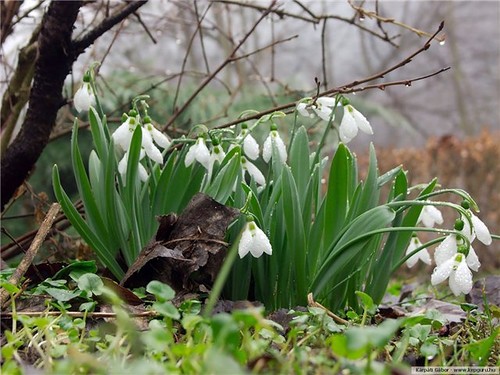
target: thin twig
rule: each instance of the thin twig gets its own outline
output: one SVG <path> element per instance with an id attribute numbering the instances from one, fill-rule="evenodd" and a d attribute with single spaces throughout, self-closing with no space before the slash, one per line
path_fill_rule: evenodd
<path id="1" fill-rule="evenodd" d="M 326 30 L 327 20 L 326 17 L 323 21 L 323 23 L 321 35 L 321 44 L 322 62 L 323 82 L 323 86 L 326 90 L 328 87 L 327 81 L 326 62 L 326 49 L 325 45 L 326 39 Z"/>
<path id="2" fill-rule="evenodd" d="M 267 9 L 255 23 L 252 27 L 235 47 L 230 54 L 223 63 L 202 82 L 191 96 L 187 100 L 180 109 L 176 111 L 164 127 L 163 130 L 165 130 L 171 125 L 175 122 L 175 121 L 186 109 L 196 97 L 214 78 L 224 67 L 230 63 L 231 59 L 240 48 L 244 44 L 248 38 L 255 30 L 260 23 L 272 10 L 277 0 L 273 0 L 271 4 Z"/>
<path id="3" fill-rule="evenodd" d="M 315 301 L 314 301 L 312 292 L 311 294 L 310 292 L 307 297 L 309 307 L 310 306 L 319 308 L 325 311 L 328 316 L 338 323 L 346 325 L 349 325 L 349 322 L 343 319 L 335 314 L 319 303 Z"/>
<path id="4" fill-rule="evenodd" d="M 116 313 L 108 312 L 85 312 L 67 311 L 63 312 L 59 311 L 20 311 L 15 313 L 9 312 L 5 312 L 1 314 L 1 319 L 10 319 L 14 317 L 23 316 L 36 317 L 57 316 L 64 315 L 76 318 L 114 318 L 118 315 Z M 157 312 L 152 310 L 136 313 L 129 313 L 128 316 L 132 318 L 146 318 L 160 316 Z"/>
<path id="5" fill-rule="evenodd" d="M 390 23 L 400 27 L 408 30 L 420 36 L 431 36 L 431 34 L 422 30 L 417 29 L 402 22 L 398 21 L 393 18 L 383 17 L 379 15 L 377 11 L 369 11 L 361 7 L 359 7 L 353 4 L 352 0 L 348 0 L 349 5 L 355 10 L 360 13 L 368 17 L 369 18 L 377 20 L 377 22 Z M 440 37 L 432 36 L 440 42 L 444 41 L 445 39 L 444 37 Z"/>
<path id="6" fill-rule="evenodd" d="M 210 70 L 206 51 L 204 42 L 203 29 L 201 26 L 202 19 L 200 19 L 198 9 L 198 5 L 197 7 L 198 0 L 194 0 L 194 8 L 197 21 L 200 25 L 199 30 L 200 45 L 201 45 L 202 54 L 204 61 L 207 73 L 208 74 L 210 74 Z M 211 5 L 211 3 L 210 3 L 207 8 L 208 11 L 208 9 Z"/>
<path id="7" fill-rule="evenodd" d="M 142 20 L 141 16 L 136 12 L 133 12 L 134 15 L 149 37 L 154 44 L 157 44 L 157 40 L 154 37 L 150 31 L 148 27 Z"/>
<path id="8" fill-rule="evenodd" d="M 60 209 L 60 205 L 57 203 L 53 203 L 40 227 L 40 228 L 31 245 L 23 258 L 11 277 L 9 278 L 8 282 L 15 285 L 18 284 L 33 261 L 37 253 L 52 225 Z M 4 306 L 9 297 L 8 291 L 2 288 L 0 292 L 0 306 Z"/>
<path id="9" fill-rule="evenodd" d="M 181 84 L 183 76 L 184 76 L 185 68 L 194 40 L 197 34 L 201 29 L 201 24 L 203 20 L 207 14 L 210 8 L 211 4 L 209 4 L 206 9 L 201 18 L 197 21 L 197 26 L 190 39 L 182 62 L 179 77 L 177 84 L 173 102 L 172 107 L 173 111 L 175 114 L 177 102 L 180 91 Z"/>
<path id="10" fill-rule="evenodd" d="M 400 85 L 409 86 L 414 82 L 435 76 L 450 69 L 450 67 L 447 67 L 426 75 L 408 79 L 387 82 L 359 87 L 354 88 L 351 84 L 319 93 L 318 96 L 323 96 L 341 94 L 345 94 L 364 91 L 368 89 L 372 89 L 377 88 L 383 90 L 387 87 Z M 297 102 L 291 102 L 255 114 L 247 117 L 240 118 L 224 124 L 215 127 L 215 129 L 220 129 L 225 128 L 251 120 L 258 119 L 265 115 L 278 111 L 282 111 L 287 114 L 291 113 Z"/>

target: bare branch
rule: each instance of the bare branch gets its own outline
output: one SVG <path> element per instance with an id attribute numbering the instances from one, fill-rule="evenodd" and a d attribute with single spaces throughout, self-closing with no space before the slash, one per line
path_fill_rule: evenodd
<path id="1" fill-rule="evenodd" d="M 187 100 L 178 111 L 173 114 L 173 115 L 164 127 L 163 130 L 165 130 L 171 125 L 172 125 L 182 112 L 184 112 L 189 105 L 194 99 L 214 78 L 224 67 L 230 63 L 231 59 L 246 41 L 248 38 L 254 31 L 258 25 L 272 10 L 275 5 L 276 1 L 274 0 L 269 7 L 261 16 L 255 23 L 252 28 L 251 28 L 234 48 L 230 54 L 223 63 L 219 65 L 219 67 L 206 78 L 195 91 Z"/>

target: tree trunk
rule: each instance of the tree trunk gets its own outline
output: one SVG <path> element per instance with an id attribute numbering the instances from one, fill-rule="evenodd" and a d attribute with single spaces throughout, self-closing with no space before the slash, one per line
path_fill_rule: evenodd
<path id="1" fill-rule="evenodd" d="M 38 40 L 38 57 L 35 67 L 33 86 L 30 93 L 28 110 L 19 134 L 8 148 L 2 160 L 1 179 L 1 205 L 2 209 L 25 179 L 47 143 L 54 124 L 58 110 L 63 103 L 62 90 L 65 78 L 70 71 L 75 58 L 72 48 L 71 37 L 73 28 L 79 9 L 82 5 L 82 1 L 52 1 L 42 21 L 42 28 Z"/>

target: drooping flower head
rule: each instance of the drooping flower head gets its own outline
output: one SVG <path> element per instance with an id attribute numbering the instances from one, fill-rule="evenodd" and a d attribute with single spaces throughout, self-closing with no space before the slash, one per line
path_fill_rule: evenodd
<path id="1" fill-rule="evenodd" d="M 448 279 L 450 288 L 454 294 L 454 295 L 467 294 L 472 290 L 472 274 L 466 261 L 465 255 L 461 253 L 458 253 L 447 260 L 439 266 L 435 268 L 431 276 L 431 281 L 432 285 L 436 285 Z"/>
<path id="2" fill-rule="evenodd" d="M 208 170 L 210 167 L 210 151 L 209 151 L 203 136 L 199 136 L 196 141 L 190 148 L 187 153 L 184 160 L 186 168 L 193 164 L 194 161 L 198 161 L 201 164 Z"/>
<path id="3" fill-rule="evenodd" d="M 429 228 L 433 228 L 436 224 L 440 225 L 443 224 L 443 218 L 441 213 L 435 206 L 431 205 L 425 205 L 423 207 L 417 222 L 417 224 L 421 222 L 422 222 L 425 227 Z"/>
<path id="4" fill-rule="evenodd" d="M 339 127 L 339 134 L 340 138 L 343 143 L 347 143 L 351 141 L 358 133 L 358 129 L 364 132 L 364 133 L 372 135 L 373 131 L 369 123 L 365 117 L 349 103 L 348 99 L 342 98 L 342 103 L 344 110 L 343 118 Z"/>
<path id="5" fill-rule="evenodd" d="M 124 151 L 128 151 L 133 134 L 140 120 L 137 112 L 132 110 L 128 115 L 123 113 L 122 119 L 122 123 L 115 131 L 112 135 L 113 140 L 115 145 L 120 147 Z"/>
<path id="6" fill-rule="evenodd" d="M 406 262 L 407 266 L 411 268 L 420 260 L 425 263 L 430 265 L 432 261 L 428 251 L 425 247 L 419 251 L 408 258 Z M 408 247 L 406 251 L 406 255 L 408 255 L 415 251 L 418 248 L 422 246 L 422 244 L 416 235 L 414 234 L 411 239 Z"/>
<path id="7" fill-rule="evenodd" d="M 75 107 L 78 112 L 88 111 L 90 108 L 90 106 L 95 106 L 96 103 L 96 99 L 90 83 L 91 79 L 90 73 L 88 72 L 84 74 L 82 86 L 76 91 L 73 102 Z"/>
<path id="8" fill-rule="evenodd" d="M 273 144 L 276 148 L 281 162 L 286 164 L 287 156 L 287 152 L 286 147 L 277 130 L 276 124 L 272 123 L 271 125 L 270 132 L 264 143 L 263 148 L 263 158 L 267 164 L 269 162 L 272 156 Z"/>
<path id="9" fill-rule="evenodd" d="M 467 216 L 468 216 L 472 223 L 472 228 L 467 218 L 462 218 L 464 225 L 462 232 L 469 240 L 471 243 L 476 237 L 481 242 L 486 245 L 490 245 L 492 242 L 492 238 L 488 228 L 472 211 L 470 208 L 470 205 L 468 201 L 464 200 L 461 205 L 466 211 Z"/>
<path id="10" fill-rule="evenodd" d="M 332 113 L 335 106 L 336 100 L 335 98 L 327 97 L 319 97 L 314 100 L 311 99 L 299 102 L 296 107 L 299 114 L 305 117 L 314 118 L 315 114 L 323 120 L 328 122 L 332 117 Z M 309 112 L 310 108 L 314 113 Z"/>
<path id="11" fill-rule="evenodd" d="M 243 150 L 245 154 L 248 158 L 252 160 L 256 160 L 259 156 L 259 145 L 255 139 L 249 131 L 247 124 L 243 123 L 241 131 L 239 137 L 243 139 Z"/>
<path id="12" fill-rule="evenodd" d="M 252 256 L 258 258 L 264 253 L 272 256 L 272 247 L 268 238 L 264 232 L 257 225 L 252 217 L 248 215 L 247 222 L 243 230 L 238 247 L 238 253 L 241 259 L 245 256 L 250 252 Z"/>
<path id="13" fill-rule="evenodd" d="M 245 174 L 247 171 L 251 178 L 253 178 L 257 184 L 262 186 L 265 185 L 265 178 L 261 171 L 251 162 L 244 156 L 241 156 L 241 166 L 243 173 L 243 178 L 245 178 Z"/>

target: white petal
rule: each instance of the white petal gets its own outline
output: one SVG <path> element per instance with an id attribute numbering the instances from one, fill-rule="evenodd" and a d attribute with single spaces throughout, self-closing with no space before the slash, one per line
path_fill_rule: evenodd
<path id="1" fill-rule="evenodd" d="M 170 147 L 171 143 L 169 139 L 165 134 L 161 132 L 152 125 L 147 129 L 151 131 L 150 132 L 154 141 L 156 144 L 164 149 L 168 149 Z"/>
<path id="2" fill-rule="evenodd" d="M 457 252 L 457 241 L 455 235 L 451 234 L 444 239 L 436 249 L 434 254 L 434 258 L 437 266 L 439 266 L 448 260 L 454 257 Z"/>
<path id="3" fill-rule="evenodd" d="M 193 163 L 195 160 L 195 154 L 197 145 L 195 144 L 191 146 L 186 154 L 184 162 L 186 167 L 188 167 L 193 164 Z"/>
<path id="4" fill-rule="evenodd" d="M 261 256 L 264 252 L 272 256 L 272 248 L 270 242 L 268 238 L 262 230 L 252 221 L 253 226 L 253 230 L 251 231 L 253 238 L 252 245 L 251 243 L 250 251 L 253 256 L 257 258 Z"/>
<path id="5" fill-rule="evenodd" d="M 473 228 L 478 240 L 482 242 L 482 243 L 486 245 L 490 245 L 492 242 L 492 238 L 490 233 L 486 225 L 475 215 L 471 212 L 471 219 L 473 224 Z"/>
<path id="6" fill-rule="evenodd" d="M 321 106 L 332 107 L 335 105 L 336 99 L 331 97 L 320 97 L 315 101 Z"/>
<path id="7" fill-rule="evenodd" d="M 245 159 L 245 160 L 242 164 L 243 169 L 247 171 L 248 171 L 249 175 L 253 178 L 258 185 L 265 185 L 265 178 L 261 171 L 252 163 L 249 161 Z"/>
<path id="8" fill-rule="evenodd" d="M 256 160 L 259 156 L 259 145 L 255 139 L 251 134 L 249 134 L 244 138 L 243 143 L 243 149 L 245 154 L 248 158 L 252 160 Z"/>
<path id="9" fill-rule="evenodd" d="M 330 121 L 331 116 L 333 111 L 332 110 L 331 108 L 324 106 L 322 106 L 318 108 L 317 107 L 313 107 L 314 112 L 322 119 L 327 122 Z"/>
<path id="10" fill-rule="evenodd" d="M 306 107 L 307 107 L 307 104 L 303 102 L 302 103 L 298 103 L 296 108 L 300 115 L 301 115 L 305 117 L 310 117 L 311 114 L 308 111 Z"/>
<path id="11" fill-rule="evenodd" d="M 432 260 L 428 251 L 426 248 L 425 248 L 418 252 L 419 256 L 419 259 L 423 262 L 429 265 L 432 263 Z"/>
<path id="12" fill-rule="evenodd" d="M 142 129 L 142 147 L 143 147 L 145 151 L 147 156 L 154 161 L 159 164 L 163 164 L 163 157 L 161 153 L 157 147 L 153 144 L 152 136 L 151 136 L 150 132 L 145 129 Z"/>
<path id="13" fill-rule="evenodd" d="M 467 254 L 466 261 L 468 267 L 476 272 L 478 271 L 481 264 L 477 256 L 477 255 L 472 247 L 473 246 L 470 246 L 468 256 Z"/>
<path id="14" fill-rule="evenodd" d="M 263 145 L 263 153 L 262 153 L 264 161 L 267 163 L 270 161 L 272 154 L 272 147 L 271 134 L 269 134 L 269 135 L 266 139 Z"/>
<path id="15" fill-rule="evenodd" d="M 241 258 L 242 258 L 246 255 L 247 255 L 250 250 L 251 245 L 253 241 L 252 235 L 249 229 L 248 224 L 250 223 L 247 223 L 240 239 L 240 241 L 238 247 L 238 253 L 240 257 Z"/>
<path id="16" fill-rule="evenodd" d="M 121 175 L 122 175 L 124 179 L 126 175 L 127 166 L 128 162 L 128 153 L 125 153 L 118 165 L 118 170 Z"/>
<path id="17" fill-rule="evenodd" d="M 282 163 L 286 163 L 287 158 L 287 154 L 286 147 L 278 132 L 274 131 L 272 135 L 276 146 Z"/>
<path id="18" fill-rule="evenodd" d="M 409 258 L 407 259 L 406 263 L 409 268 L 411 268 L 417 263 L 418 259 L 419 259 L 418 254 L 414 254 Z M 413 252 L 418 246 L 415 240 L 415 238 L 410 239 L 410 243 L 406 251 L 406 255 L 407 255 Z"/>
<path id="19" fill-rule="evenodd" d="M 356 136 L 358 132 L 358 128 L 356 125 L 355 119 L 349 111 L 350 110 L 344 110 L 344 114 L 339 128 L 339 134 L 340 138 L 343 143 L 348 143 Z"/>
<path id="20" fill-rule="evenodd" d="M 367 134 L 373 134 L 373 131 L 368 121 L 365 117 L 365 116 L 355 109 L 353 107 L 353 111 L 352 114 L 356 122 L 356 124 L 360 130 Z"/>
<path id="21" fill-rule="evenodd" d="M 74 96 L 74 100 L 73 102 L 75 107 L 78 112 L 88 111 L 91 105 L 95 107 L 96 100 L 91 88 L 90 83 L 84 82 L 80 88 L 77 91 Z"/>
<path id="22" fill-rule="evenodd" d="M 149 176 L 145 168 L 142 164 L 143 163 L 139 163 L 138 168 L 138 174 L 141 181 L 145 182 Z"/>
<path id="23" fill-rule="evenodd" d="M 130 145 L 131 139 L 136 126 L 135 119 L 129 118 L 119 126 L 112 135 L 115 145 L 120 146 L 122 150 L 127 151 Z"/>
<path id="24" fill-rule="evenodd" d="M 431 276 L 431 281 L 432 285 L 436 285 L 442 282 L 447 279 L 450 275 L 452 271 L 455 264 L 455 260 L 454 258 L 450 258 L 442 264 L 436 267 L 435 268 Z"/>
<path id="25" fill-rule="evenodd" d="M 434 227 L 435 224 L 439 224 L 439 225 L 443 223 L 443 218 L 441 213 L 436 207 L 431 205 L 428 205 L 423 207 L 421 213 L 419 217 L 418 222 L 422 222 L 424 226 L 430 228 Z"/>
<path id="26" fill-rule="evenodd" d="M 467 265 L 463 257 L 455 270 L 451 273 L 449 280 L 449 285 L 451 289 L 455 296 L 458 296 L 460 293 L 467 294 L 471 291 L 472 287 L 472 274 Z"/>
<path id="27" fill-rule="evenodd" d="M 207 169 L 209 169 L 210 163 L 210 153 L 204 139 L 200 137 L 197 141 L 197 147 L 195 150 L 195 159 Z"/>

